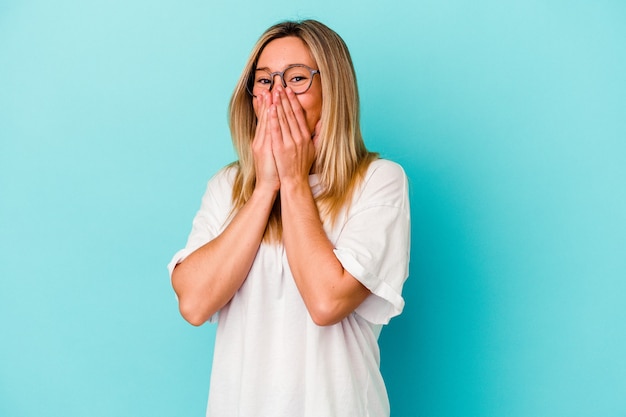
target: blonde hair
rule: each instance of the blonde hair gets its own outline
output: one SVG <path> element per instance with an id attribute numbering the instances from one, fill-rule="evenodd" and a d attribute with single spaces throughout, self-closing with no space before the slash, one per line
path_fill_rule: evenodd
<path id="1" fill-rule="evenodd" d="M 245 88 L 265 46 L 273 40 L 285 37 L 297 37 L 305 43 L 318 67 L 322 90 L 321 128 L 314 170 L 319 176 L 322 192 L 315 199 L 322 218 L 334 223 L 343 207 L 350 203 L 354 189 L 360 182 L 370 162 L 379 157 L 376 153 L 367 152 L 360 129 L 359 99 L 355 72 L 347 46 L 338 34 L 320 22 L 313 20 L 279 22 L 264 32 L 253 48 L 232 96 L 229 106 L 229 120 L 232 139 L 239 158 L 233 165 L 238 168 L 233 187 L 233 213 L 242 207 L 250 197 L 254 189 L 256 180 L 251 144 L 255 134 L 257 120 L 250 95 Z M 282 228 L 279 197 L 277 197 L 265 231 L 264 240 L 268 242 L 278 242 L 282 236 Z"/>

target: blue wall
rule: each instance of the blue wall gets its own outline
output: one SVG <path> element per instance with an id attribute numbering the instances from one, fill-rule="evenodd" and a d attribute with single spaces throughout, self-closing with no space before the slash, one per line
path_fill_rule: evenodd
<path id="1" fill-rule="evenodd" d="M 220 2 L 218 6 L 206 1 L 5 0 L 0 3 L 0 416 L 203 416 L 208 385 L 214 327 L 191 328 L 179 317 L 164 265 L 183 243 L 208 177 L 234 157 L 226 123 L 226 103 L 252 44 L 265 27 L 284 18 L 316 17 L 337 30 L 351 47 L 361 86 L 364 134 L 369 147 L 403 164 L 411 180 L 413 227 L 411 275 L 406 287 L 407 308 L 381 334 L 383 369 L 390 392 L 393 416 L 461 417 L 626 416 L 626 33 L 626 3 L 619 1 L 369 1 Z"/>

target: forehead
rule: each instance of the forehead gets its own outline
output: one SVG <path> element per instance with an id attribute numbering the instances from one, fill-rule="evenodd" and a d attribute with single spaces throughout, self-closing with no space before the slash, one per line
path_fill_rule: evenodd
<path id="1" fill-rule="evenodd" d="M 266 45 L 259 57 L 257 64 L 257 68 L 266 68 L 272 71 L 280 71 L 292 64 L 303 64 L 316 69 L 316 65 L 307 46 L 300 38 L 294 37 L 285 37 L 273 40 Z"/>

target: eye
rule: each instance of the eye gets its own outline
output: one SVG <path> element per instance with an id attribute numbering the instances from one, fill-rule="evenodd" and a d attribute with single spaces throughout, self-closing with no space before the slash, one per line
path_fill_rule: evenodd
<path id="1" fill-rule="evenodd" d="M 267 71 L 263 70 L 258 70 L 255 72 L 254 81 L 254 85 L 259 86 L 269 86 L 272 84 L 272 80 L 271 76 Z"/>
<path id="2" fill-rule="evenodd" d="M 310 78 L 310 73 L 301 67 L 292 67 L 286 71 L 284 77 L 287 83 L 293 85 L 297 85 L 307 83 Z"/>
<path id="3" fill-rule="evenodd" d="M 305 81 L 309 78 L 304 75 L 295 75 L 297 76 L 293 76 L 289 81 L 290 82 L 300 82 Z"/>

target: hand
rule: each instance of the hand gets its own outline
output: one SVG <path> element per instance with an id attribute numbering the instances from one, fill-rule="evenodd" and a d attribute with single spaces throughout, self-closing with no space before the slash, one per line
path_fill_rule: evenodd
<path id="1" fill-rule="evenodd" d="M 279 85 L 273 93 L 273 103 L 270 108 L 269 119 L 273 153 L 281 185 L 285 182 L 304 182 L 308 184 L 308 177 L 316 155 L 314 141 L 308 128 L 304 112 L 296 96 L 290 88 L 285 89 Z"/>
<path id="2" fill-rule="evenodd" d="M 256 179 L 256 188 L 266 187 L 273 191 L 278 191 L 280 187 L 280 181 L 272 149 L 272 137 L 270 133 L 270 119 L 269 114 L 272 103 L 271 92 L 263 92 L 256 97 L 258 109 L 258 118 L 255 136 L 252 143 L 252 149 L 255 167 Z"/>

